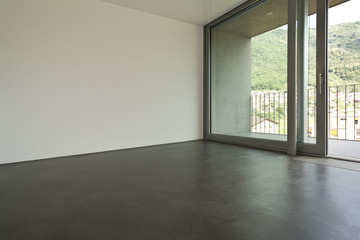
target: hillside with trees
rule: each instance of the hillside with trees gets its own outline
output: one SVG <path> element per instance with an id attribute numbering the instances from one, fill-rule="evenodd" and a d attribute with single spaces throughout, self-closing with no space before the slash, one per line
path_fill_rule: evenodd
<path id="1" fill-rule="evenodd" d="M 278 91 L 282 90 L 286 90 L 287 74 L 287 30 L 283 28 L 279 28 L 257 36 L 252 39 L 252 90 L 263 91 L 274 90 Z M 360 21 L 353 23 L 347 23 L 335 25 L 329 27 L 329 85 L 334 86 L 347 84 L 360 83 Z M 310 86 L 315 86 L 315 69 L 316 33 L 315 29 L 310 29 L 309 34 L 309 65 L 308 78 Z"/>

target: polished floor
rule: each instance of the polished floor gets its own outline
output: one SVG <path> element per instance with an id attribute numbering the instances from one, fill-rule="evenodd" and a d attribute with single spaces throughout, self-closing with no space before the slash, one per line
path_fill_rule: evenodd
<path id="1" fill-rule="evenodd" d="M 0 165 L 0 238 L 5 240 L 44 239 L 72 239 L 171 240 L 230 240 L 234 239 L 239 240 L 360 240 L 360 172 L 321 164 L 297 160 L 280 153 L 202 141 L 189 142 L 94 154 L 4 165 Z"/>

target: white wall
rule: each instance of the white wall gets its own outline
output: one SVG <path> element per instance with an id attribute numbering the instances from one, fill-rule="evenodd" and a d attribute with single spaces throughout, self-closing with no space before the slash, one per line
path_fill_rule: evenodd
<path id="1" fill-rule="evenodd" d="M 0 163 L 5 163 L 143 146 L 200 139 L 202 138 L 202 27 L 196 26 L 122 7 L 98 0 L 0 0 Z"/>

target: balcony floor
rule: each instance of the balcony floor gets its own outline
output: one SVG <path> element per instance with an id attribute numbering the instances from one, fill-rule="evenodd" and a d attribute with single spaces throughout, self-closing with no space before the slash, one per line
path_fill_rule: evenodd
<path id="1" fill-rule="evenodd" d="M 328 144 L 329 144 L 328 149 L 328 155 L 335 156 L 346 157 L 358 159 L 359 159 L 360 162 L 360 142 L 358 141 L 350 141 L 333 139 L 329 139 Z"/>
<path id="2" fill-rule="evenodd" d="M 329 145 L 328 149 L 329 151 L 328 155 L 338 157 L 344 157 L 358 159 L 359 159 L 360 162 L 360 141 L 343 140 L 333 139 L 329 139 Z M 249 132 L 245 132 L 243 133 L 232 133 L 227 135 L 229 135 L 254 138 L 270 140 L 284 141 L 288 140 L 286 135 L 271 134 L 259 133 Z M 309 138 L 307 143 L 314 143 L 316 142 L 315 138 Z"/>

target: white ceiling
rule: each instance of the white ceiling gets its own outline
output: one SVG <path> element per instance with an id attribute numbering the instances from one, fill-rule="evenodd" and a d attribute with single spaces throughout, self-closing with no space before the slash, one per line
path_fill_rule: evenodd
<path id="1" fill-rule="evenodd" d="M 245 0 L 102 0 L 104 1 L 113 3 L 122 6 L 135 9 L 142 11 L 177 20 L 201 26 L 203 26 L 220 16 L 239 5 L 247 1 Z"/>

